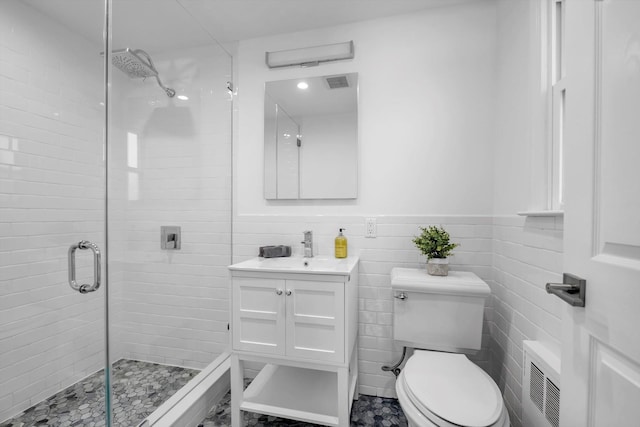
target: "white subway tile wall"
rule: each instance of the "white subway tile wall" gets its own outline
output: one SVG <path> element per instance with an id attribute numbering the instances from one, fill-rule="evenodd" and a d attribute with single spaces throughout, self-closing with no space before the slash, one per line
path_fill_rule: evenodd
<path id="1" fill-rule="evenodd" d="M 490 323 L 492 375 L 502 389 L 513 427 L 522 426 L 522 405 L 521 401 L 523 364 L 522 340 L 541 340 L 560 353 L 562 301 L 546 293 L 544 287 L 547 282 L 562 282 L 563 244 L 563 218 L 529 217 L 508 217 L 494 218 L 493 281 L 489 282 L 492 288 L 493 304 L 493 317 Z"/>
<path id="2" fill-rule="evenodd" d="M 18 1 L 2 2 L 0 17 L 0 366 L 0 422 L 101 368 L 104 348 L 104 293 L 82 295 L 72 290 L 67 283 L 67 247 L 85 238 L 104 248 L 102 116 L 102 62 L 97 48 Z M 89 251 L 78 251 L 78 282 L 87 283 L 93 276 Z"/>
<path id="3" fill-rule="evenodd" d="M 106 249 L 104 238 L 103 60 L 99 54 L 101 46 L 84 40 L 18 0 L 1 3 L 0 24 L 0 275 L 0 422 L 104 367 L 104 289 L 85 296 L 71 290 L 67 283 L 67 247 L 85 238 Z M 231 58 L 216 45 L 152 54 L 166 84 L 189 96 L 189 101 L 169 100 L 153 79 L 133 81 L 114 69 L 110 160 L 109 229 L 112 361 L 123 357 L 195 368 L 205 367 L 228 346 L 228 265 L 231 259 L 231 102 L 225 86 L 231 74 Z M 160 225 L 182 226 L 182 250 L 172 252 L 160 251 Z M 87 251 L 77 251 L 78 277 L 84 283 L 92 279 L 92 261 Z"/>
<path id="4" fill-rule="evenodd" d="M 84 238 L 104 247 L 103 229 L 102 64 L 100 49 L 40 15 L 20 1 L 4 1 L 0 15 L 0 280 L 0 417 L 1 421 L 103 367 L 103 294 L 80 295 L 67 288 L 66 248 Z M 231 261 L 230 194 L 231 172 L 230 151 L 231 107 L 224 85 L 230 78 L 230 60 L 214 47 L 152 54 L 159 69 L 183 70 L 179 77 L 164 75 L 166 85 L 191 92 L 189 104 L 167 99 L 151 79 L 143 84 L 114 73 L 113 138 L 122 145 L 112 147 L 110 233 L 114 358 L 125 357 L 201 369 L 226 347 L 229 287 L 227 266 Z M 482 349 L 473 360 L 495 378 L 503 390 L 514 427 L 521 425 L 522 339 L 538 339 L 559 347 L 561 301 L 544 293 L 544 283 L 562 279 L 562 223 L 559 219 L 479 216 L 377 216 L 378 238 L 364 239 L 364 216 L 283 216 L 239 215 L 235 219 L 233 263 L 256 256 L 259 245 L 288 244 L 299 254 L 303 230 L 313 229 L 316 254 L 333 255 L 333 240 L 340 227 L 346 227 L 350 253 L 360 255 L 359 321 L 360 393 L 394 397 L 394 375 L 380 371 L 380 366 L 396 360 L 401 353 L 392 338 L 392 297 L 388 275 L 394 266 L 424 268 L 424 260 L 410 241 L 421 225 L 443 225 L 461 245 L 452 260 L 452 269 L 473 271 L 490 284 L 493 294 L 486 307 Z M 160 251 L 160 225 L 182 226 L 182 251 Z M 79 278 L 90 280 L 92 263 L 86 253 L 78 253 Z M 126 152 L 129 139 L 137 141 L 137 162 Z"/>
<path id="5" fill-rule="evenodd" d="M 378 238 L 364 238 L 364 216 L 326 216 L 308 217 L 253 215 L 239 215 L 234 221 L 234 263 L 256 256 L 258 246 L 273 244 L 291 245 L 295 254 L 301 254 L 302 230 L 314 231 L 315 254 L 333 255 L 333 241 L 340 227 L 347 228 L 349 254 L 360 255 L 359 302 L 359 345 L 360 393 L 389 397 L 395 396 L 393 375 L 381 371 L 380 366 L 399 359 L 401 350 L 392 340 L 392 297 L 389 274 L 392 267 L 424 268 L 424 258 L 410 241 L 419 231 L 418 226 L 442 225 L 451 233 L 452 240 L 461 244 L 451 259 L 453 269 L 475 272 L 490 285 L 493 294 L 486 304 L 483 331 L 482 350 L 470 358 L 494 378 L 503 392 L 514 427 L 521 424 L 522 339 L 541 339 L 555 348 L 559 347 L 561 302 L 544 292 L 544 283 L 561 280 L 562 262 L 562 219 L 542 218 L 467 216 L 377 216 Z"/>
<path id="6" fill-rule="evenodd" d="M 231 58 L 216 45 L 205 47 L 153 53 L 153 59 L 166 85 L 189 97 L 188 101 L 168 98 L 154 81 L 131 80 L 119 73 L 114 78 L 113 90 L 115 105 L 112 167 L 114 171 L 111 212 L 117 215 L 112 259 L 122 272 L 115 309 L 119 311 L 116 341 L 121 357 L 201 369 L 228 347 L 229 292 L 227 267 L 231 259 L 231 102 L 225 86 L 231 77 Z M 181 250 L 161 250 L 160 245 L 160 229 L 162 225 L 181 226 Z M 163 76 L 161 70 L 172 70 Z"/>
<path id="7" fill-rule="evenodd" d="M 395 398 L 395 377 L 390 373 L 381 371 L 381 366 L 400 359 L 402 348 L 394 344 L 392 332 L 393 300 L 390 283 L 390 272 L 393 267 L 424 268 L 426 260 L 415 247 L 411 240 L 419 231 L 418 226 L 442 225 L 451 233 L 452 240 L 461 244 L 451 259 L 451 269 L 471 271 L 490 283 L 492 271 L 492 217 L 477 216 L 377 216 L 377 238 L 364 238 L 364 216 L 321 216 L 313 217 L 241 215 L 234 219 L 234 263 L 257 256 L 259 246 L 274 244 L 291 245 L 295 254 L 301 254 L 302 230 L 312 230 L 314 234 L 314 254 L 333 256 L 334 240 L 340 227 L 346 228 L 349 254 L 360 256 L 359 299 L 359 393 Z M 489 359 L 489 336 L 491 313 L 491 300 L 487 300 L 482 350 L 472 358 L 479 366 L 491 373 Z"/>

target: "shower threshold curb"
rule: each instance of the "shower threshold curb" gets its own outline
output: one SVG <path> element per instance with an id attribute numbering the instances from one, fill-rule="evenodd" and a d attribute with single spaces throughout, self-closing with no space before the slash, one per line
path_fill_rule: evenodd
<path id="1" fill-rule="evenodd" d="M 195 427 L 207 416 L 208 412 L 230 389 L 230 361 L 228 353 L 223 353 L 211 363 L 183 387 L 166 401 L 136 427 Z"/>

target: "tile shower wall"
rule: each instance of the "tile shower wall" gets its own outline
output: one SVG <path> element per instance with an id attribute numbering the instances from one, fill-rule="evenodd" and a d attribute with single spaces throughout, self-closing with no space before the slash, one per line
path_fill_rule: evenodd
<path id="1" fill-rule="evenodd" d="M 348 253 L 360 256 L 359 299 L 359 393 L 387 397 L 395 397 L 395 376 L 380 370 L 380 366 L 398 360 L 402 349 L 394 344 L 392 335 L 393 303 L 389 274 L 393 267 L 424 268 L 425 259 L 415 248 L 411 240 L 419 231 L 417 226 L 442 225 L 450 232 L 453 240 L 461 244 L 452 260 L 452 268 L 474 272 L 484 279 L 490 282 L 492 271 L 492 217 L 479 216 L 377 216 L 377 238 L 364 238 L 364 217 L 356 216 L 310 216 L 306 217 L 243 215 L 236 218 L 234 225 L 234 263 L 256 256 L 258 246 L 272 244 L 290 244 L 299 255 L 303 230 L 314 230 L 315 254 L 333 256 L 333 242 L 340 226 L 348 229 L 345 233 L 349 240 Z M 487 301 L 482 349 L 474 358 L 475 363 L 490 372 L 489 355 L 489 324 L 492 320 L 491 302 Z"/>
<path id="2" fill-rule="evenodd" d="M 228 347 L 228 274 L 226 268 L 230 261 L 231 163 L 231 104 L 225 85 L 230 79 L 230 57 L 216 45 L 175 51 L 150 52 L 166 85 L 189 97 L 188 101 L 167 97 L 154 81 L 130 80 L 120 74 L 114 76 L 114 118 L 116 133 L 113 144 L 115 175 L 114 210 L 121 239 L 115 243 L 119 249 L 113 255 L 122 272 L 119 283 L 122 291 L 114 304 L 119 312 L 117 344 L 121 357 L 201 369 Z M 174 251 L 162 250 L 160 246 L 160 229 L 162 225 L 181 226 L 183 248 Z"/>
<path id="3" fill-rule="evenodd" d="M 103 127 L 101 47 L 89 43 L 17 0 L 4 0 L 0 5 L 0 274 L 0 422 L 103 367 L 103 292 L 81 296 L 67 286 L 66 250 L 70 244 L 86 238 L 104 248 L 104 180 L 102 136 Z M 158 69 L 167 70 L 164 82 L 190 97 L 189 102 L 169 101 L 151 79 L 141 87 L 115 70 L 113 77 L 110 216 L 112 359 L 124 357 L 201 369 L 227 346 L 228 284 L 226 267 L 230 260 L 230 103 L 225 81 L 230 80 L 230 58 L 216 46 L 153 55 Z M 159 225 L 182 225 L 183 250 L 170 254 L 159 250 Z M 92 262 L 84 251 L 78 251 L 78 278 L 90 280 Z M 127 152 L 129 133 L 137 136 L 138 166 L 133 164 Z"/>
<path id="4" fill-rule="evenodd" d="M 88 43 L 19 1 L 3 0 L 0 6 L 0 280 L 0 422 L 102 367 L 103 357 L 103 334 L 94 332 L 103 330 L 103 293 L 82 295 L 71 290 L 67 283 L 67 248 L 73 243 L 87 238 L 103 248 L 103 199 L 102 96 L 102 71 L 99 47 Z M 78 251 L 78 279 L 90 280 L 92 273 L 87 251 Z"/>
<path id="5" fill-rule="evenodd" d="M 544 289 L 546 282 L 561 282 L 562 277 L 563 247 L 562 218 L 529 217 L 499 216 L 494 218 L 493 263 L 493 273 L 494 279 L 491 283 L 493 304 L 493 318 L 490 324 L 491 346 L 491 373 L 503 392 L 510 415 L 512 426 L 517 427 L 522 425 L 521 404 L 523 364 L 522 340 L 541 340 L 560 355 L 562 301 L 547 294 Z"/>

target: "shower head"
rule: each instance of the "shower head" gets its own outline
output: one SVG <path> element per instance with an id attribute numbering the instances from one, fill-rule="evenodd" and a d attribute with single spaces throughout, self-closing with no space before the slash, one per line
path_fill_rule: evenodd
<path id="1" fill-rule="evenodd" d="M 172 89 L 164 86 L 159 77 L 159 73 L 155 67 L 149 54 L 140 49 L 132 50 L 128 48 L 117 50 L 112 52 L 112 64 L 129 76 L 131 78 L 140 78 L 155 77 L 159 86 L 164 90 L 168 97 L 174 97 L 176 92 Z"/>
<path id="2" fill-rule="evenodd" d="M 158 73 L 150 59 L 149 55 L 145 52 L 141 50 L 134 51 L 128 48 L 123 49 L 112 52 L 112 64 L 121 70 L 131 78 L 141 78 L 154 77 L 158 75 Z M 148 60 L 143 59 L 141 55 L 144 55 Z"/>

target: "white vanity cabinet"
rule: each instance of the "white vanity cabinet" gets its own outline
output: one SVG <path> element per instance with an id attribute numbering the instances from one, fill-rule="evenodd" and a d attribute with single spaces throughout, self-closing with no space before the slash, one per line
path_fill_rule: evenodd
<path id="1" fill-rule="evenodd" d="M 357 299 L 358 258 L 353 257 L 342 260 L 289 258 L 272 260 L 254 259 L 230 266 L 232 278 L 232 319 L 231 326 L 232 352 L 231 365 L 232 387 L 232 426 L 241 426 L 241 410 L 249 411 L 333 426 L 348 426 L 351 406 L 357 384 Z M 243 391 L 243 381 L 246 362 L 257 362 L 265 366 L 247 388 Z"/>
<path id="2" fill-rule="evenodd" d="M 327 361 L 344 362 L 345 332 L 345 282 L 307 280 L 293 280 L 233 277 L 233 306 L 233 350 L 246 351 Z"/>

